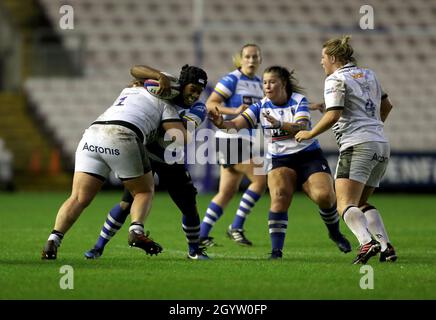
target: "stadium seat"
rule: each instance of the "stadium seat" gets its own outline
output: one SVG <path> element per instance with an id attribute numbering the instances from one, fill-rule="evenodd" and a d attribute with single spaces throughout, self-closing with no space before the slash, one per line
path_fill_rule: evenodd
<path id="1" fill-rule="evenodd" d="M 351 0 L 339 6 L 335 0 L 306 0 L 302 2 L 286 0 L 278 0 L 267 3 L 262 0 L 243 0 L 235 1 L 220 0 L 216 1 L 204 1 L 203 54 L 203 66 L 208 72 L 210 86 L 214 85 L 224 74 L 232 70 L 232 57 L 244 43 L 254 42 L 261 46 L 264 60 L 260 70 L 272 64 L 283 65 L 296 71 L 296 75 L 311 101 L 322 101 L 324 74 L 319 64 L 322 43 L 329 37 L 353 32 L 353 44 L 360 65 L 370 67 L 376 71 L 384 88 L 389 94 L 395 107 L 385 128 L 392 142 L 392 149 L 403 150 L 415 127 L 405 124 L 403 119 L 415 119 L 428 132 L 418 131 L 417 143 L 412 143 L 414 148 L 428 148 L 420 141 L 433 142 L 436 136 L 436 109 L 431 107 L 436 98 L 434 90 L 430 90 L 426 84 L 435 82 L 436 67 L 434 56 L 436 49 L 436 38 L 434 34 L 436 15 L 436 5 L 434 1 L 420 0 L 405 2 L 394 0 L 368 1 L 376 10 L 375 31 L 360 32 L 358 22 L 361 0 Z M 84 60 L 84 78 L 74 80 L 66 79 L 30 79 L 24 84 L 30 98 L 45 117 L 58 116 L 59 110 L 78 127 L 86 127 L 89 121 L 76 112 L 74 108 L 81 108 L 90 116 L 95 116 L 110 104 L 120 90 L 130 79 L 129 68 L 134 64 L 146 64 L 177 74 L 182 63 L 195 64 L 192 15 L 193 0 L 128 0 L 124 1 L 108 0 L 82 0 L 74 2 L 76 30 L 60 33 L 63 38 L 75 31 L 85 38 Z M 56 1 L 40 0 L 53 24 L 57 26 L 59 17 L 59 6 Z M 73 156 L 75 145 L 66 137 L 74 132 L 55 127 L 54 134 L 64 137 L 66 148 Z M 320 139 L 324 149 L 336 150 L 337 146 L 332 136 L 326 133 Z M 319 115 L 315 113 L 314 118 L 319 120 Z M 52 125 L 57 121 L 48 120 Z"/>

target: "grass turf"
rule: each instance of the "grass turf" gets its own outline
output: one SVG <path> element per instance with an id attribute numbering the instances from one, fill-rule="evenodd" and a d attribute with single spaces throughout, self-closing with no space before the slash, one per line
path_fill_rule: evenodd
<path id="1" fill-rule="evenodd" d="M 211 261 L 193 261 L 186 259 L 187 246 L 181 226 L 181 215 L 166 193 L 156 194 L 151 214 L 146 223 L 146 229 L 151 230 L 151 236 L 164 247 L 164 252 L 158 256 L 146 256 L 141 250 L 127 246 L 127 224 L 122 228 L 107 247 L 102 257 L 97 260 L 84 260 L 83 253 L 95 243 L 107 212 L 120 198 L 122 192 L 105 192 L 99 194 L 64 238 L 56 261 L 42 261 L 39 255 L 53 225 L 57 209 L 68 195 L 63 193 L 30 193 L 0 194 L 0 240 L 2 251 L 0 259 L 0 299 L 166 299 L 170 300 L 201 299 L 274 299 L 436 299 L 436 265 L 434 197 L 425 195 L 375 195 L 372 202 L 382 213 L 384 221 L 399 258 L 395 264 L 380 264 L 377 256 L 368 261 L 374 272 L 374 289 L 362 290 L 359 285 L 365 273 L 351 262 L 357 252 L 357 241 L 342 221 L 341 228 L 353 245 L 354 251 L 348 254 L 341 253 L 327 237 L 327 232 L 317 212 L 316 206 L 301 194 L 297 194 L 289 211 L 289 223 L 282 261 L 268 261 L 270 246 L 267 224 L 269 197 L 263 196 L 246 222 L 246 235 L 255 245 L 249 248 L 239 246 L 226 238 L 225 231 L 232 220 L 240 198 L 235 197 L 211 233 L 220 246 L 208 249 Z M 63 275 L 59 269 L 64 265 L 71 265 L 74 271 L 74 290 L 62 290 L 59 285 Z M 201 218 L 212 195 L 202 195 L 197 198 Z"/>

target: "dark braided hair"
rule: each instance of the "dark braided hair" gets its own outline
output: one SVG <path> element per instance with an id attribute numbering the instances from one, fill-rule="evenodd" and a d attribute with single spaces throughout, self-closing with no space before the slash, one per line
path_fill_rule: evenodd
<path id="1" fill-rule="evenodd" d="M 207 73 L 202 69 L 198 67 L 192 66 L 190 66 L 187 64 L 182 67 L 179 78 L 180 87 L 180 91 L 183 92 L 183 89 L 186 85 L 191 84 L 197 84 L 203 86 L 203 88 L 206 87 L 207 83 Z"/>
<path id="2" fill-rule="evenodd" d="M 294 72 L 294 70 L 290 71 L 286 68 L 281 66 L 269 66 L 271 67 L 267 67 L 264 71 L 264 75 L 266 73 L 273 73 L 277 75 L 286 85 L 286 91 L 288 96 L 288 100 L 291 97 L 292 93 L 304 93 L 304 91 L 302 87 L 297 84 L 298 83 L 297 79 L 293 76 Z"/>

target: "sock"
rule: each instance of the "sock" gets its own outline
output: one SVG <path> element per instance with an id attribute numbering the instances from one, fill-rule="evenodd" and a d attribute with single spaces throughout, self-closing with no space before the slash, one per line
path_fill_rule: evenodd
<path id="1" fill-rule="evenodd" d="M 190 252 L 195 251 L 197 251 L 199 247 L 200 225 L 200 219 L 198 215 L 191 215 L 189 216 L 183 215 L 182 220 L 182 226 L 183 230 L 185 233 L 188 244 L 188 247 Z"/>
<path id="2" fill-rule="evenodd" d="M 240 202 L 239 206 L 232 224 L 232 229 L 243 229 L 243 225 L 247 216 L 251 211 L 255 204 L 259 199 L 260 195 L 248 189 L 247 189 L 243 195 Z"/>
<path id="3" fill-rule="evenodd" d="M 325 209 L 319 208 L 319 213 L 327 228 L 329 232 L 333 237 L 340 234 L 339 223 L 339 217 L 335 204 L 332 208 L 328 209 Z"/>
<path id="4" fill-rule="evenodd" d="M 137 234 L 144 234 L 144 227 L 142 223 L 137 222 L 133 222 L 130 224 L 129 231 L 130 232 L 135 232 Z"/>
<path id="5" fill-rule="evenodd" d="M 354 206 L 350 206 L 343 212 L 343 218 L 346 224 L 356 237 L 361 245 L 363 245 L 371 241 L 371 235 L 368 230 L 368 224 L 364 214 L 358 207 Z"/>
<path id="6" fill-rule="evenodd" d="M 272 249 L 278 249 L 282 250 L 283 249 L 286 232 L 288 221 L 288 212 L 277 212 L 269 211 L 269 218 L 268 223 L 270 236 L 272 244 Z"/>
<path id="7" fill-rule="evenodd" d="M 200 238 L 207 238 L 210 232 L 217 220 L 221 217 L 223 213 L 223 209 L 220 206 L 213 202 L 212 201 L 206 211 L 206 214 L 201 225 L 200 230 Z"/>
<path id="8" fill-rule="evenodd" d="M 368 228 L 371 234 L 380 242 L 381 246 L 381 252 L 387 249 L 387 243 L 390 242 L 382 219 L 380 214 L 376 208 L 372 206 L 368 206 L 362 210 L 367 220 L 368 224 Z"/>
<path id="9" fill-rule="evenodd" d="M 110 240 L 117 232 L 121 228 L 130 212 L 130 206 L 126 209 L 124 211 L 118 203 L 116 206 L 112 208 L 108 214 L 105 222 L 101 230 L 100 235 L 95 246 L 95 248 L 102 250 Z"/>
<path id="10" fill-rule="evenodd" d="M 59 247 L 64 236 L 64 234 L 56 230 L 53 230 L 50 235 L 48 239 L 48 241 L 52 240 L 54 241 L 56 246 Z"/>

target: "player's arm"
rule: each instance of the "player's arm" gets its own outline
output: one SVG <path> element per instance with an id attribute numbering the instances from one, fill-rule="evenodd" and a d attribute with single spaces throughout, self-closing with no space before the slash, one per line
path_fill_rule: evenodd
<path id="1" fill-rule="evenodd" d="M 325 103 L 323 102 L 321 103 L 309 103 L 309 109 L 310 111 L 314 111 L 318 110 L 319 112 L 324 113 L 326 109 Z"/>
<path id="2" fill-rule="evenodd" d="M 190 143 L 192 140 L 192 132 L 186 130 L 183 121 L 179 120 L 177 121 L 163 121 L 162 124 L 162 128 L 166 131 L 165 134 L 165 140 L 174 142 L 177 144 L 181 145 Z"/>
<path id="3" fill-rule="evenodd" d="M 223 114 L 230 115 L 238 115 L 248 108 L 248 105 L 244 104 L 243 104 L 237 108 L 233 108 L 224 106 L 224 98 L 216 92 L 212 92 L 207 101 L 206 104 L 208 111 L 215 110 L 215 108 L 218 108 L 219 112 Z"/>
<path id="4" fill-rule="evenodd" d="M 208 114 L 209 118 L 214 124 L 214 125 L 220 129 L 234 129 L 239 130 L 245 128 L 250 128 L 249 122 L 248 121 L 245 116 L 242 115 L 242 114 L 235 118 L 229 121 L 224 121 L 224 119 L 221 112 L 220 112 L 218 108 L 213 109 L 215 110 L 208 110 Z"/>
<path id="5" fill-rule="evenodd" d="M 263 113 L 263 115 L 267 121 L 271 123 L 271 127 L 264 127 L 267 129 L 279 129 L 284 130 L 288 132 L 292 135 L 294 135 L 298 132 L 302 130 L 307 130 L 309 123 L 310 122 L 306 119 L 302 119 L 294 123 L 288 122 L 284 122 L 266 113 Z"/>
<path id="6" fill-rule="evenodd" d="M 151 79 L 158 80 L 160 88 L 157 93 L 165 95 L 170 93 L 171 85 L 170 78 L 159 70 L 153 68 L 145 65 L 134 65 L 130 70 L 131 75 L 135 78 L 143 82 L 146 79 Z"/>
<path id="7" fill-rule="evenodd" d="M 298 132 L 295 136 L 296 141 L 300 142 L 301 141 L 311 139 L 317 136 L 331 128 L 339 119 L 341 116 L 344 108 L 345 94 L 346 91 L 345 86 L 345 81 L 340 78 L 332 77 L 326 79 L 325 83 L 324 96 L 324 102 L 326 106 L 326 112 L 320 120 L 313 129 L 309 131 L 305 130 Z"/>
<path id="8" fill-rule="evenodd" d="M 384 122 L 386 122 L 385 121 L 393 107 L 387 95 L 386 96 L 382 98 L 381 102 L 380 113 L 381 121 Z"/>
<path id="9" fill-rule="evenodd" d="M 329 108 L 322 118 L 320 120 L 313 129 L 309 131 L 303 130 L 298 132 L 295 136 L 296 141 L 301 142 L 301 141 L 311 139 L 317 136 L 331 128 L 334 124 L 338 121 L 342 114 L 343 107 L 333 108 Z"/>

